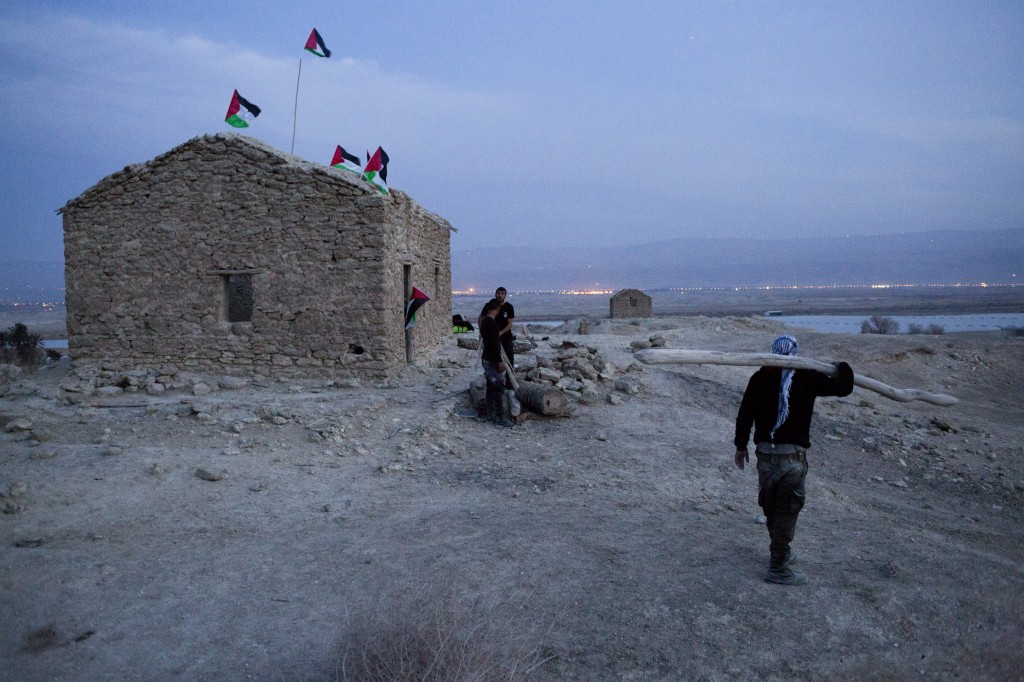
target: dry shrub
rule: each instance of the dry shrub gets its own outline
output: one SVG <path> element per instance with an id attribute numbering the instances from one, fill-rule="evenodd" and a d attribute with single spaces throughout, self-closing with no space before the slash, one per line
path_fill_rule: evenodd
<path id="1" fill-rule="evenodd" d="M 518 631 L 510 616 L 516 609 L 510 604 L 488 605 L 481 598 L 463 599 L 452 588 L 441 590 L 420 591 L 400 603 L 366 602 L 349 608 L 343 640 L 331 679 L 341 682 L 355 681 L 364 682 L 470 682 L 510 681 L 524 679 L 546 662 L 554 658 L 540 643 L 544 634 L 534 625 Z"/>
<path id="2" fill-rule="evenodd" d="M 868 320 L 864 320 L 861 325 L 861 334 L 895 334 L 899 332 L 899 324 L 894 318 L 878 315 L 872 315 Z"/>
<path id="3" fill-rule="evenodd" d="M 908 334 L 924 334 L 941 335 L 945 333 L 945 329 L 943 326 L 936 324 L 931 324 L 926 327 L 911 322 L 908 327 Z"/>

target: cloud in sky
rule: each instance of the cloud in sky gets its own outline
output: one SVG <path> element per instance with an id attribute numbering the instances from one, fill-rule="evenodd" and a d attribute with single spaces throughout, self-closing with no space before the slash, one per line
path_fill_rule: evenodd
<path id="1" fill-rule="evenodd" d="M 637 243 L 681 236 L 782 236 L 1020 227 L 1024 212 L 1024 78 L 1023 11 L 998 2 L 940 12 L 916 4 L 682 3 L 606 3 L 588 8 L 526 0 L 514 11 L 437 3 L 415 8 L 386 7 L 372 38 L 353 41 L 354 30 L 331 30 L 372 16 L 323 19 L 318 27 L 335 56 L 320 60 L 300 50 L 310 24 L 305 9 L 265 5 L 245 19 L 209 4 L 185 3 L 173 14 L 112 2 L 105 12 L 52 1 L 31 12 L 0 11 L 0 174 L 0 251 L 12 258 L 60 258 L 63 239 L 54 209 L 123 165 L 145 161 L 196 135 L 227 130 L 222 120 L 233 88 L 264 110 L 249 133 L 287 152 L 291 144 L 297 66 L 303 58 L 295 153 L 327 164 L 336 143 L 361 154 L 382 144 L 392 157 L 389 181 L 460 228 L 457 246 Z M 273 35 L 279 25 L 306 32 L 294 44 Z"/>

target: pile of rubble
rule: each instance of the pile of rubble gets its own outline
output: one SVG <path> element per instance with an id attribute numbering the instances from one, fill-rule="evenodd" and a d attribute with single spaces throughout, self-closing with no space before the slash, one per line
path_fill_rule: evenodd
<path id="1" fill-rule="evenodd" d="M 536 354 L 516 356 L 516 372 L 532 382 L 554 386 L 570 397 L 585 404 L 599 401 L 601 390 L 611 384 L 614 390 L 632 395 L 640 392 L 642 385 L 634 375 L 644 372 L 643 365 L 634 361 L 624 368 L 617 367 L 595 348 L 567 340 L 550 344 L 550 352 L 538 347 Z M 616 403 L 619 399 L 613 392 L 606 396 L 609 402 Z"/>
<path id="2" fill-rule="evenodd" d="M 120 371 L 108 370 L 89 365 L 73 366 L 69 378 L 60 385 L 68 403 L 77 403 L 91 396 L 108 397 L 128 393 L 144 392 L 152 396 L 159 396 L 170 390 L 186 390 L 195 395 L 206 395 L 217 389 L 237 390 L 246 386 L 249 382 L 247 378 L 228 376 L 196 380 L 181 373 L 175 365 L 168 363 L 156 369 L 144 368 Z"/>

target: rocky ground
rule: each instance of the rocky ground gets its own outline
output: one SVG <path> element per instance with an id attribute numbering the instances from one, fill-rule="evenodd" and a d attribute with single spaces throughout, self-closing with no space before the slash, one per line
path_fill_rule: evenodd
<path id="1" fill-rule="evenodd" d="M 962 401 L 954 407 L 894 402 L 859 388 L 848 398 L 820 400 L 813 428 L 807 503 L 794 544 L 810 583 L 798 588 L 766 585 L 767 536 L 756 500 L 756 473 L 733 467 L 732 422 L 751 367 L 644 366 L 634 361 L 631 344 L 764 353 L 782 326 L 765 318 L 688 316 L 631 322 L 595 320 L 585 336 L 572 324 L 534 336 L 538 347 L 519 359 L 543 380 L 561 381 L 571 399 L 568 417 L 531 416 L 511 431 L 472 420 L 467 388 L 478 371 L 475 352 L 451 344 L 430 367 L 414 367 L 389 385 L 315 381 L 259 382 L 183 375 L 171 366 L 133 374 L 95 373 L 62 362 L 0 382 L 0 678 L 21 680 L 174 679 L 327 679 L 338 675 L 345 652 L 364 653 L 420 629 L 450 632 L 466 661 L 538 680 L 815 679 L 1020 679 L 1024 674 L 1024 375 L 1024 338 L 995 335 L 849 336 L 796 331 L 804 356 L 850 362 L 856 371 L 893 385 L 953 394 Z"/>

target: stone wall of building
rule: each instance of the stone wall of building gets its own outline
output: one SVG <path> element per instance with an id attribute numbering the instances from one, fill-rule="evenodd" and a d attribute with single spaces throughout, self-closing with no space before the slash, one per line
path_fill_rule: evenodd
<path id="1" fill-rule="evenodd" d="M 610 318 L 647 318 L 653 316 L 652 298 L 638 289 L 623 289 L 610 298 Z"/>
<path id="2" fill-rule="evenodd" d="M 449 225 L 396 190 L 385 196 L 351 173 L 302 161 L 249 138 L 233 134 L 199 137 L 145 164 L 130 166 L 100 182 L 64 208 L 68 350 L 74 361 L 95 362 L 116 369 L 172 363 L 187 371 L 286 376 L 390 376 L 406 364 L 403 269 L 408 263 L 416 278 L 437 268 L 440 291 L 430 293 L 434 305 L 414 331 L 413 358 L 421 357 L 450 337 L 450 326 L 430 323 L 434 310 L 450 306 Z M 249 286 L 251 319 L 230 321 L 228 284 Z"/>

